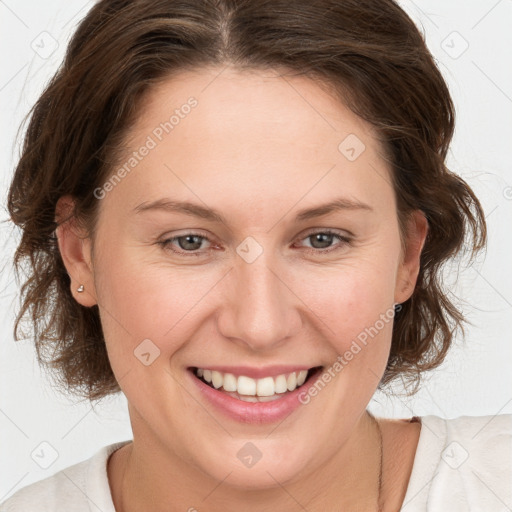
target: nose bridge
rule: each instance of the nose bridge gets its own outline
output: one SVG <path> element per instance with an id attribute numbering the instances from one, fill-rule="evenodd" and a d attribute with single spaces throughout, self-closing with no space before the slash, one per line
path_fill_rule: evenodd
<path id="1" fill-rule="evenodd" d="M 234 270 L 231 274 L 229 289 L 227 293 L 232 296 L 223 304 L 223 309 L 219 321 L 221 333 L 227 338 L 236 339 L 248 345 L 254 350 L 268 350 L 296 332 L 300 325 L 299 312 L 294 309 L 292 299 L 293 295 L 284 284 L 285 279 L 279 275 L 279 265 L 266 252 L 262 252 L 256 259 L 250 262 L 242 257 L 237 257 Z"/>

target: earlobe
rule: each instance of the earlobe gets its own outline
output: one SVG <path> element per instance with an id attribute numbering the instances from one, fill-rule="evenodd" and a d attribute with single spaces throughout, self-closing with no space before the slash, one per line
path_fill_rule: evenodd
<path id="1" fill-rule="evenodd" d="M 60 254 L 67 272 L 71 279 L 70 289 L 73 296 L 77 302 L 86 307 L 91 307 L 97 303 L 94 285 L 93 270 L 91 256 L 91 242 L 85 233 L 84 228 L 79 225 L 75 216 L 73 216 L 74 202 L 72 196 L 62 196 L 58 201 L 56 206 L 55 219 L 58 225 L 56 232 Z"/>
<path id="2" fill-rule="evenodd" d="M 405 238 L 405 244 L 403 256 L 398 271 L 395 292 L 395 303 L 402 303 L 410 298 L 415 288 L 420 268 L 420 259 L 425 243 L 428 232 L 428 222 L 423 212 L 418 209 L 411 213 L 407 223 L 407 232 Z"/>

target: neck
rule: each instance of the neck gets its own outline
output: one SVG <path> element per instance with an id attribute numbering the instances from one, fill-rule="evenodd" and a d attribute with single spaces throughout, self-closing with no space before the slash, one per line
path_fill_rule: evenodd
<path id="1" fill-rule="evenodd" d="M 146 509 L 150 502 L 152 511 L 197 510 L 207 509 L 211 512 L 219 512 L 239 508 L 247 512 L 267 510 L 295 511 L 301 506 L 312 512 L 336 509 L 366 511 L 382 510 L 382 498 L 381 433 L 377 421 L 365 412 L 359 419 L 346 442 L 319 465 L 302 470 L 300 476 L 292 480 L 281 482 L 269 473 L 269 483 L 265 488 L 250 489 L 230 484 L 228 472 L 223 480 L 216 480 L 191 463 L 184 460 L 159 443 L 145 431 L 141 432 L 134 429 L 134 442 L 127 445 L 113 455 L 109 461 L 108 470 L 115 507 L 117 512 L 132 512 Z"/>

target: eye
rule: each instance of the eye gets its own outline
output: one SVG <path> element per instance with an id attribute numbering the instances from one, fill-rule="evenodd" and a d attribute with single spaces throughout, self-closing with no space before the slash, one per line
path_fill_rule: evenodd
<path id="1" fill-rule="evenodd" d="M 179 255 L 202 256 L 207 250 L 201 250 L 204 241 L 210 242 L 209 238 L 198 233 L 191 232 L 182 235 L 169 238 L 158 242 L 164 249 L 169 250 Z M 317 254 L 325 254 L 344 247 L 351 244 L 350 238 L 336 231 L 328 229 L 323 229 L 308 234 L 303 240 L 312 239 L 312 245 L 305 249 L 309 252 Z M 336 239 L 339 241 L 338 245 L 332 246 L 332 244 Z"/>
<path id="2" fill-rule="evenodd" d="M 197 252 L 201 247 L 202 241 L 210 239 L 197 233 L 187 233 L 182 235 L 166 239 L 162 241 L 158 242 L 162 247 L 180 255 L 202 256 L 203 252 Z M 179 250 L 175 249 L 175 241 L 179 247 Z"/>
<path id="3" fill-rule="evenodd" d="M 347 245 L 351 245 L 351 239 L 347 236 L 333 230 L 327 229 L 319 230 L 310 233 L 304 238 L 301 240 L 312 240 L 311 249 L 309 247 L 307 250 L 316 254 L 329 253 L 335 250 L 340 249 Z M 333 241 L 337 239 L 340 243 L 338 245 L 332 246 Z"/>

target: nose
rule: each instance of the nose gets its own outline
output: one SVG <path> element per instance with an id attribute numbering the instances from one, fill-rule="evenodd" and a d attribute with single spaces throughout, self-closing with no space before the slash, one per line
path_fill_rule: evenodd
<path id="1" fill-rule="evenodd" d="M 270 351 L 298 333 L 302 326 L 300 310 L 297 306 L 300 301 L 289 286 L 289 272 L 285 272 L 274 263 L 269 262 L 265 252 L 256 261 L 249 263 L 238 257 L 235 266 L 230 273 L 223 289 L 222 305 L 218 317 L 218 326 L 220 334 L 234 342 L 250 347 L 255 352 Z"/>

